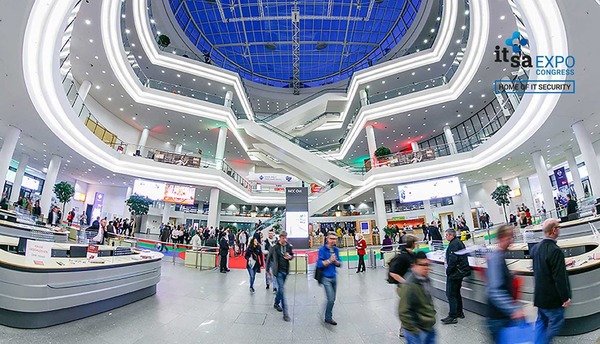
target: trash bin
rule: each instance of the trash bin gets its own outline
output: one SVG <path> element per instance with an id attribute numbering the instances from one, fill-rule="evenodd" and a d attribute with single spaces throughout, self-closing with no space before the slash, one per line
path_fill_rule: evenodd
<path id="1" fill-rule="evenodd" d="M 371 268 L 376 269 L 377 263 L 377 255 L 375 250 L 371 249 L 369 251 L 369 257 L 368 257 L 370 265 Z"/>

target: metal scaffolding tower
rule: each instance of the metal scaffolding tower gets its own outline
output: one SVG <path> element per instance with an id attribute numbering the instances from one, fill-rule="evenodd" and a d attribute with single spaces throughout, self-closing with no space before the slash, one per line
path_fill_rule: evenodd
<path id="1" fill-rule="evenodd" d="M 298 6 L 296 0 L 292 9 L 292 52 L 293 74 L 292 87 L 293 85 L 293 95 L 300 95 L 300 25 L 300 14 Z"/>

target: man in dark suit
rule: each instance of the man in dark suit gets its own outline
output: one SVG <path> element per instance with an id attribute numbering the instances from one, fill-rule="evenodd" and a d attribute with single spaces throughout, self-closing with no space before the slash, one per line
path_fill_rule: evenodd
<path id="1" fill-rule="evenodd" d="M 536 323 L 536 343 L 551 343 L 553 338 L 557 335 L 564 323 L 564 318 L 565 308 L 570 305 L 572 296 L 571 289 L 565 265 L 565 257 L 562 251 L 558 246 L 556 242 L 559 235 L 559 221 L 556 219 L 548 219 L 543 223 L 544 239 L 533 247 L 531 254 L 533 260 L 534 276 L 535 283 L 534 292 L 534 304 L 538 309 L 538 317 Z"/>
<path id="2" fill-rule="evenodd" d="M 220 271 L 221 273 L 225 273 L 229 271 L 230 271 L 227 267 L 227 258 L 229 253 L 230 245 L 229 247 L 228 236 L 228 230 L 224 232 L 219 241 Z"/>
<path id="3" fill-rule="evenodd" d="M 576 201 L 571 198 L 573 197 L 569 194 L 567 194 L 567 205 L 566 205 L 568 220 L 573 220 L 578 218 L 578 213 L 577 215 L 578 210 L 578 206 Z"/>
<path id="4" fill-rule="evenodd" d="M 47 223 L 53 226 L 60 226 L 61 222 L 61 213 L 58 207 L 57 206 L 53 206 L 49 214 L 48 213 Z"/>
<path id="5" fill-rule="evenodd" d="M 462 299 L 461 293 L 462 281 L 470 272 L 470 268 L 467 256 L 465 255 L 459 255 L 455 252 L 465 249 L 464 243 L 456 236 L 456 231 L 452 228 L 446 230 L 446 240 L 450 241 L 446 251 L 446 295 L 448 299 L 449 307 L 449 315 L 445 318 L 441 320 L 443 324 L 457 324 L 457 318 L 464 318 Z"/>

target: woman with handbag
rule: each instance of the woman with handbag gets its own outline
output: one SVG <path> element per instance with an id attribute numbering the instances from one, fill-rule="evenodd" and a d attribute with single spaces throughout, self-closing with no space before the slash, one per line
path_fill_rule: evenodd
<path id="1" fill-rule="evenodd" d="M 247 261 L 247 268 L 250 278 L 250 290 L 252 293 L 255 292 L 254 285 L 256 273 L 260 273 L 261 268 L 264 264 L 264 260 L 263 256 L 262 249 L 256 238 L 252 238 L 247 249 L 245 253 L 245 258 Z"/>
<path id="2" fill-rule="evenodd" d="M 356 246 L 358 257 L 359 257 L 358 266 L 356 273 L 363 272 L 367 271 L 366 270 L 365 264 L 364 257 L 366 253 L 367 244 L 361 233 L 358 233 L 357 236 Z"/>

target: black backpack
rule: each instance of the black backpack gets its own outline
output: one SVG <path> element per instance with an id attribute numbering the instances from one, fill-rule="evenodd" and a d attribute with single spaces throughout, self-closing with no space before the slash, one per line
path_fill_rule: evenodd
<path id="1" fill-rule="evenodd" d="M 396 255 L 392 258 L 388 264 L 388 273 L 387 282 L 390 284 L 399 284 L 399 282 L 393 278 L 390 274 L 390 271 L 393 271 L 395 266 L 399 261 L 400 257 L 402 253 Z"/>

